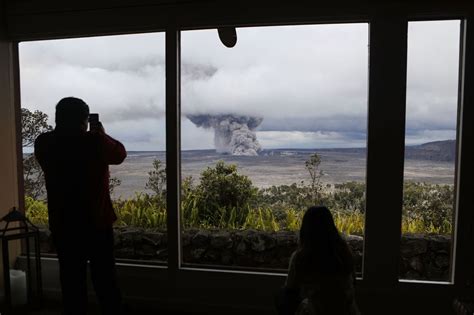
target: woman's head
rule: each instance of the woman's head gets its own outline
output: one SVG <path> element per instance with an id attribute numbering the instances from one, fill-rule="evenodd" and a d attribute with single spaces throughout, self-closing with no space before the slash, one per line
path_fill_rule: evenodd
<path id="1" fill-rule="evenodd" d="M 302 223 L 301 225 L 299 242 L 301 247 L 309 249 L 319 245 L 324 245 L 330 243 L 336 239 L 341 238 L 335 224 L 332 215 L 327 207 L 323 206 L 311 206 L 306 212 L 303 217 Z"/>
<path id="2" fill-rule="evenodd" d="M 307 267 L 312 269 L 316 268 L 320 272 L 352 272 L 353 263 L 352 260 L 352 255 L 347 245 L 340 235 L 336 227 L 331 213 L 327 207 L 321 206 L 313 206 L 308 209 L 303 217 L 300 231 L 299 244 L 299 249 L 303 255 Z"/>

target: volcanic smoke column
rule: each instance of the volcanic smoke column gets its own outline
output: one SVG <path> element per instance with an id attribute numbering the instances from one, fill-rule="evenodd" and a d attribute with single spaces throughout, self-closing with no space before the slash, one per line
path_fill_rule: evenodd
<path id="1" fill-rule="evenodd" d="M 187 118 L 191 120 L 196 126 L 206 128 L 213 128 L 215 132 L 214 143 L 215 141 L 216 152 L 223 154 L 239 155 L 244 156 L 256 156 L 261 151 L 261 147 L 257 140 L 255 130 L 259 126 L 264 118 L 247 116 L 240 116 L 229 114 L 209 115 L 205 114 L 203 115 L 187 115 Z"/>

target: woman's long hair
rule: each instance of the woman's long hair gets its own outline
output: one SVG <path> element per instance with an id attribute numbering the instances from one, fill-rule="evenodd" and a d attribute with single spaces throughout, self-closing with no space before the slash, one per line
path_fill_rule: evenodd
<path id="1" fill-rule="evenodd" d="M 313 206 L 308 209 L 304 215 L 300 231 L 299 242 L 299 250 L 302 266 L 309 271 L 324 274 L 348 274 L 352 272 L 354 266 L 351 251 L 337 229 L 332 216 L 328 208 L 323 206 Z"/>

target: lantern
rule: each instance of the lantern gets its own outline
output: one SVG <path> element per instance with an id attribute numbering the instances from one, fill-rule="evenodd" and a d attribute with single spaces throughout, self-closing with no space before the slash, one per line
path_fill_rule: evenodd
<path id="1" fill-rule="evenodd" d="M 12 293 L 14 293 L 14 300 L 26 290 L 26 301 L 28 306 L 35 304 L 34 299 L 39 304 L 42 297 L 42 288 L 41 267 L 39 235 L 39 231 L 37 227 L 30 222 L 21 212 L 14 208 L 6 215 L 0 219 L 0 239 L 2 247 L 3 274 L 4 280 L 4 305 L 7 310 L 12 309 Z M 26 252 L 26 273 L 16 270 L 10 270 L 9 253 L 9 241 L 20 240 L 26 244 L 25 248 Z M 32 237 L 34 244 L 35 274 L 36 274 L 35 288 L 36 286 L 35 294 L 33 294 L 32 269 L 32 260 L 30 247 L 30 241 Z"/>

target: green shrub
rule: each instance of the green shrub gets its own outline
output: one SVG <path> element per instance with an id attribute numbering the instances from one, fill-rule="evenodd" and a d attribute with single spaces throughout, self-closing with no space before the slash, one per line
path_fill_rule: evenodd
<path id="1" fill-rule="evenodd" d="M 434 231 L 440 230 L 450 233 L 452 224 L 454 201 L 454 187 L 450 185 L 439 185 L 415 182 L 406 182 L 404 186 L 404 193 L 403 214 L 408 222 L 417 222 L 425 227 L 419 230 L 427 229 Z"/>
<path id="2" fill-rule="evenodd" d="M 366 187 L 365 183 L 350 181 L 352 182 L 348 182 L 334 185 L 334 191 L 330 199 L 329 197 L 327 201 L 329 207 L 336 208 L 341 211 L 355 211 L 363 213 L 365 212 L 366 202 Z"/>
<path id="3" fill-rule="evenodd" d="M 302 182 L 298 184 L 274 186 L 261 189 L 255 188 L 249 178 L 238 173 L 237 166 L 220 161 L 213 167 L 209 167 L 201 173 L 200 181 L 196 186 L 191 176 L 183 179 L 181 187 L 181 220 L 183 228 L 222 229 L 254 229 L 268 231 L 288 230 L 293 231 L 299 230 L 302 217 L 306 209 L 314 203 L 313 186 L 317 187 L 317 198 L 332 211 L 336 225 L 342 233 L 362 235 L 364 231 L 365 211 L 365 183 L 353 182 L 323 186 L 319 184 L 317 176 L 312 185 L 306 185 Z M 437 185 L 424 183 L 406 182 L 404 188 L 403 216 L 401 229 L 403 233 L 421 233 L 450 234 L 452 230 L 452 220 L 454 200 L 454 187 L 449 185 Z M 164 230 L 167 224 L 165 173 L 161 163 L 154 161 L 154 172 L 150 172 L 150 176 L 154 178 L 154 194 L 137 194 L 132 198 L 124 200 L 120 199 L 114 201 L 114 207 L 118 217 L 117 226 L 132 226 Z M 46 202 L 25 197 L 26 216 L 35 224 L 48 225 L 48 215 Z"/>
<path id="4" fill-rule="evenodd" d="M 48 211 L 46 202 L 40 200 L 36 200 L 33 198 L 25 195 L 25 208 L 26 216 L 33 224 L 45 226 L 48 225 Z"/>
<path id="5" fill-rule="evenodd" d="M 257 188 L 254 187 L 250 179 L 244 175 L 238 174 L 236 165 L 232 164 L 226 164 L 222 161 L 218 161 L 214 167 L 209 167 L 201 173 L 200 184 L 196 186 L 194 198 L 196 198 L 195 206 L 197 207 L 199 219 L 211 225 L 218 225 L 223 221 L 228 221 L 233 210 L 235 218 L 234 221 L 239 225 L 243 224 L 247 215 L 249 207 L 257 192 Z"/>

